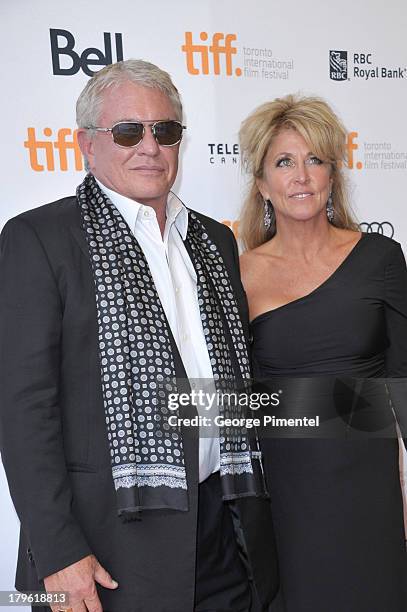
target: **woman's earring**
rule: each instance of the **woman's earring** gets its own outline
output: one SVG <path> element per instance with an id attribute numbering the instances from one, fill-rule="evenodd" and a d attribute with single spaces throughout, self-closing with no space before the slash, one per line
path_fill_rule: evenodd
<path id="1" fill-rule="evenodd" d="M 263 219 L 264 225 L 266 230 L 269 230 L 271 226 L 273 218 L 274 212 L 274 210 L 271 202 L 269 199 L 265 199 L 264 202 L 264 215 Z"/>
<path id="2" fill-rule="evenodd" d="M 326 206 L 326 211 L 327 217 L 330 223 L 332 223 L 335 215 L 335 212 L 333 204 L 332 194 L 330 192 L 329 197 Z"/>

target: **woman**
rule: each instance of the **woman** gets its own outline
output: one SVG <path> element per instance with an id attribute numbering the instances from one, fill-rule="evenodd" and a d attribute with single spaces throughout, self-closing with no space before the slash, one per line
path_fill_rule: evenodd
<path id="1" fill-rule="evenodd" d="M 398 468 L 398 447 L 392 409 L 396 411 L 400 427 L 407 433 L 402 381 L 383 381 L 383 377 L 407 377 L 407 272 L 400 244 L 381 235 L 360 233 L 348 205 L 342 166 L 345 159 L 345 128 L 327 104 L 319 98 L 287 96 L 262 105 L 243 122 L 240 133 L 242 158 L 251 183 L 241 220 L 242 238 L 247 250 L 241 257 L 242 276 L 249 303 L 253 343 L 254 372 L 259 377 L 290 381 L 286 386 L 289 395 L 306 410 L 326 405 L 325 424 L 346 424 L 331 431 L 331 439 L 280 439 L 263 430 L 262 439 L 266 475 L 271 497 L 279 556 L 281 580 L 280 602 L 271 609 L 289 612 L 401 612 L 407 609 L 407 563 L 405 550 L 401 492 Z M 290 407 L 282 395 L 279 416 Z M 390 424 L 391 436 L 383 437 L 379 432 Z M 376 437 L 365 435 L 367 431 L 376 432 Z"/>

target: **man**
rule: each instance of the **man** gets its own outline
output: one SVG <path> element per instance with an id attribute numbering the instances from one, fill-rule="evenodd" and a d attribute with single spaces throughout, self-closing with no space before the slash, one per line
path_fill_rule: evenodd
<path id="1" fill-rule="evenodd" d="M 246 438 L 223 430 L 219 438 L 189 437 L 182 425 L 169 427 L 167 393 L 178 391 L 192 379 L 247 378 L 247 303 L 239 280 L 237 250 L 232 233 L 222 225 L 186 208 L 170 190 L 177 175 L 179 147 L 184 130 L 180 97 L 168 74 L 144 61 L 130 60 L 106 67 L 89 81 L 77 102 L 78 139 L 90 172 L 73 196 L 23 214 L 8 222 L 2 234 L 0 267 L 1 415 L 1 449 L 11 494 L 22 525 L 16 585 L 19 590 L 45 589 L 69 592 L 69 606 L 52 602 L 52 610 L 132 612 L 248 611 L 257 596 L 265 607 L 276 589 L 274 545 L 267 500 L 261 498 L 262 487 L 257 454 L 250 451 Z M 197 415 L 192 404 L 176 413 L 181 417 Z"/>

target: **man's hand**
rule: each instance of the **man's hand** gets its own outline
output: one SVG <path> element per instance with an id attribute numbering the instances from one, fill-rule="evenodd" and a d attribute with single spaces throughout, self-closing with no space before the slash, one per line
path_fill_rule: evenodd
<path id="1" fill-rule="evenodd" d="M 52 591 L 63 591 L 69 593 L 69 604 L 52 606 L 52 611 L 57 612 L 63 608 L 66 607 L 73 612 L 103 612 L 102 606 L 96 590 L 96 583 L 108 588 L 113 589 L 117 588 L 118 584 L 99 563 L 94 555 L 89 555 L 79 561 L 45 578 L 44 583 L 47 592 Z"/>

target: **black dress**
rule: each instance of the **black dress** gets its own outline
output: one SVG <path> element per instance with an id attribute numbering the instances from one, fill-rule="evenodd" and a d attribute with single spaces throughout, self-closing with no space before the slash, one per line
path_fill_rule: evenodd
<path id="1" fill-rule="evenodd" d="M 407 612 L 407 557 L 404 538 L 403 513 L 398 461 L 398 443 L 396 437 L 349 439 L 277 439 L 263 433 L 261 444 L 263 449 L 266 475 L 271 498 L 280 564 L 281 588 L 279 599 L 270 610 L 289 612 Z M 401 377 L 407 377 L 407 275 L 405 261 L 399 243 L 378 234 L 363 234 L 356 246 L 331 277 L 309 295 L 256 317 L 252 323 L 254 373 L 261 377 L 304 377 L 314 381 L 339 376 L 365 378 L 397 377 L 397 380 L 373 381 L 382 393 L 383 409 L 394 423 L 392 408 L 388 400 L 390 393 L 403 437 L 407 437 L 407 383 Z"/>

